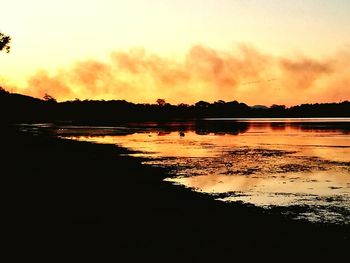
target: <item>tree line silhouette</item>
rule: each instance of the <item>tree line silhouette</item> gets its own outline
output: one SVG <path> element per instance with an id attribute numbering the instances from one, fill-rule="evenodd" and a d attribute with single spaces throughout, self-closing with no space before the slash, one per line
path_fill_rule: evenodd
<path id="1" fill-rule="evenodd" d="M 260 118 L 265 117 L 269 118 L 286 117 L 350 117 L 350 102 L 346 101 L 335 103 L 327 103 L 305 104 L 289 107 L 282 105 L 273 105 L 270 107 L 259 106 L 255 107 L 251 107 L 246 104 L 235 101 L 231 101 L 227 102 L 220 100 L 211 103 L 204 101 L 200 101 L 192 105 L 182 103 L 177 105 L 166 103 L 164 99 L 159 99 L 153 104 L 137 104 L 121 100 L 78 100 L 58 102 L 51 96 L 47 94 L 41 99 L 15 93 L 11 93 L 0 87 L 0 99 L 1 123 L 18 122 L 62 122 L 85 123 L 89 124 L 98 123 L 114 123 L 134 121 L 164 121 L 178 119 L 221 118 L 244 118 L 255 117 Z"/>

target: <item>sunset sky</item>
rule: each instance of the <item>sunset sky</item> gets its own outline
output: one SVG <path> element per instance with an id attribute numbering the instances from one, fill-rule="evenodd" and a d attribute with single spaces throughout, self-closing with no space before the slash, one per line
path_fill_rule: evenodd
<path id="1" fill-rule="evenodd" d="M 296 0 L 292 1 L 268 0 L 132 0 L 125 1 L 111 0 L 12 0 L 1 4 L 0 31 L 12 36 L 12 51 L 8 54 L 1 52 L 0 57 L 0 84 L 9 90 L 39 97 L 48 92 L 59 100 L 76 99 L 124 99 L 135 102 L 154 102 L 158 98 L 163 98 L 172 103 L 223 100 L 239 100 L 251 105 L 276 103 L 289 105 L 310 102 L 336 102 L 350 99 L 350 0 Z"/>

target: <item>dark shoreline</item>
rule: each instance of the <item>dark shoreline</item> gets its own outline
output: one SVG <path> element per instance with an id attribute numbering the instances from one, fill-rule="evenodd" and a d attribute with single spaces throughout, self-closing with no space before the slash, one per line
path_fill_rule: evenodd
<path id="1" fill-rule="evenodd" d="M 118 240 L 122 240 L 127 248 L 138 248 L 148 250 L 152 245 L 164 250 L 187 246 L 196 251 L 206 250 L 219 251 L 231 248 L 237 244 L 244 245 L 268 246 L 273 243 L 280 244 L 290 244 L 294 243 L 325 247 L 339 251 L 348 246 L 350 239 L 350 225 L 317 224 L 301 221 L 293 221 L 286 217 L 258 208 L 237 203 L 229 204 L 216 201 L 204 194 L 195 193 L 187 189 L 161 181 L 167 171 L 161 168 L 146 166 L 137 158 L 127 156 L 128 150 L 111 145 L 100 145 L 84 142 L 79 142 L 56 138 L 49 135 L 34 135 L 21 132 L 14 126 L 1 127 L 2 174 L 6 184 L 6 216 L 9 222 L 21 225 L 44 225 L 61 224 L 74 226 L 81 225 L 93 225 L 112 226 L 118 234 Z"/>

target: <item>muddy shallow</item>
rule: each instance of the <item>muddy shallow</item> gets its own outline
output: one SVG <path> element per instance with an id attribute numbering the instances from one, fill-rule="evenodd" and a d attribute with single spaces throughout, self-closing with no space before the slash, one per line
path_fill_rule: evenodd
<path id="1" fill-rule="evenodd" d="M 350 224 L 350 119 L 309 119 L 305 120 L 208 120 L 199 122 L 155 123 L 132 124 L 122 127 L 61 127 L 56 130 L 58 135 L 78 140 L 117 144 L 124 147 L 139 151 L 134 155 L 147 157 L 147 163 L 171 168 L 172 174 L 165 180 L 188 187 L 194 190 L 211 194 L 214 198 L 229 202 L 242 202 L 277 210 L 290 215 L 294 218 L 306 219 L 310 221 Z"/>

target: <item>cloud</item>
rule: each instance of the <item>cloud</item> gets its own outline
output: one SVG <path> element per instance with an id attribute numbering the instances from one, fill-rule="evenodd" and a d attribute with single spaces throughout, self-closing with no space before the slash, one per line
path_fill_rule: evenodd
<path id="1" fill-rule="evenodd" d="M 284 58 L 280 60 L 280 66 L 283 71 L 283 75 L 286 79 L 287 84 L 290 88 L 297 89 L 307 89 L 313 86 L 315 81 L 321 78 L 326 74 L 331 74 L 333 70 L 333 66 L 331 62 L 325 61 L 326 62 L 321 62 L 308 58 L 304 58 L 297 60 L 293 60 Z"/>
<path id="2" fill-rule="evenodd" d="M 54 96 L 59 98 L 72 97 L 74 94 L 72 90 L 63 75 L 57 74 L 54 76 L 50 76 L 45 70 L 41 70 L 37 72 L 32 76 L 28 79 L 28 83 L 31 88 L 27 90 L 28 94 L 37 97 L 43 97 L 47 93 L 54 94 Z"/>
<path id="3" fill-rule="evenodd" d="M 28 79 L 28 86 L 23 93 L 41 98 L 46 92 L 59 100 L 76 99 L 124 99 L 135 102 L 155 102 L 157 98 L 163 98 L 172 103 L 193 103 L 199 100 L 213 101 L 218 99 L 243 101 L 249 104 L 271 104 L 276 103 L 289 105 L 302 103 L 336 101 L 350 99 L 350 76 L 346 70 L 350 67 L 350 54 L 345 51 L 339 52 L 330 57 L 320 60 L 305 56 L 301 57 L 278 57 L 270 55 L 248 46 L 242 45 L 230 50 L 219 50 L 200 45 L 191 47 L 182 57 L 175 59 L 148 52 L 142 48 L 137 48 L 126 51 L 113 51 L 107 61 L 87 60 L 78 62 L 71 66 L 55 72 L 48 72 L 41 70 Z"/>

